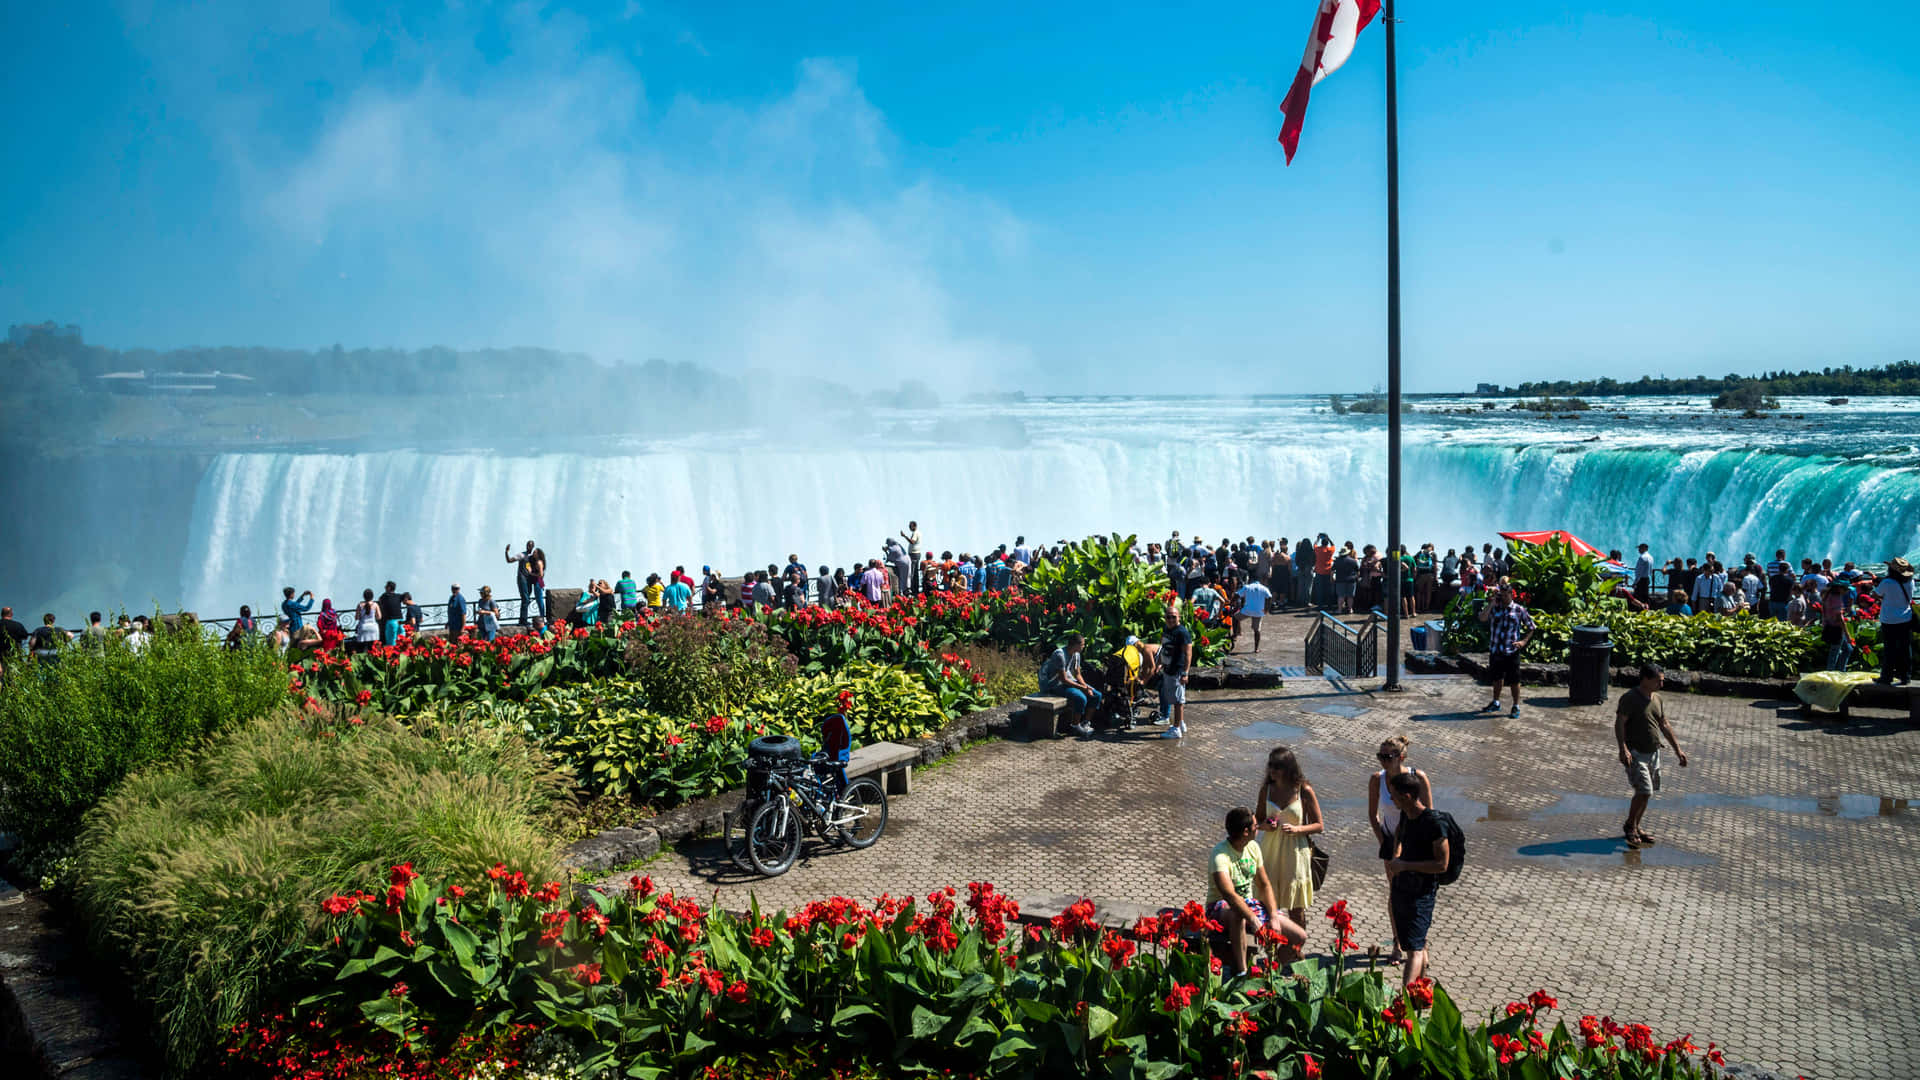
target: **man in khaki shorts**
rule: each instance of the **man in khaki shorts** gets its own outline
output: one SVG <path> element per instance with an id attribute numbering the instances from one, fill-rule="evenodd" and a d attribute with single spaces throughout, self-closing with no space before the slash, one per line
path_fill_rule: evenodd
<path id="1" fill-rule="evenodd" d="M 1640 822 L 1653 794 L 1660 789 L 1660 737 L 1663 733 L 1681 767 L 1689 765 L 1687 755 L 1682 751 L 1666 718 L 1658 692 L 1663 684 L 1663 671 L 1657 664 L 1649 663 L 1641 667 L 1639 684 L 1622 695 L 1618 703 L 1615 726 L 1615 738 L 1622 764 L 1634 793 L 1623 829 L 1629 847 L 1638 849 L 1653 844 L 1654 837 L 1640 830 Z"/>

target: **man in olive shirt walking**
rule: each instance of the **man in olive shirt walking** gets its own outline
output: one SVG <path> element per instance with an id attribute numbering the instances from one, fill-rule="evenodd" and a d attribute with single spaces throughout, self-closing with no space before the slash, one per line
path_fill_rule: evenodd
<path id="1" fill-rule="evenodd" d="M 1660 788 L 1660 737 L 1664 734 L 1682 768 L 1689 764 L 1666 718 L 1658 692 L 1663 684 L 1663 671 L 1657 664 L 1649 663 L 1641 666 L 1639 684 L 1621 696 L 1617 707 L 1615 734 L 1619 757 L 1634 793 L 1623 829 L 1629 847 L 1638 849 L 1655 843 L 1655 838 L 1639 829 L 1642 817 L 1653 795 Z"/>

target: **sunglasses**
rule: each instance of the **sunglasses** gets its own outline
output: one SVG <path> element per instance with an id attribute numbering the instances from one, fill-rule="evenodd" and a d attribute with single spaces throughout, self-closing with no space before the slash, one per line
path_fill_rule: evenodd
<path id="1" fill-rule="evenodd" d="M 1380 753 L 1375 756 L 1380 762 L 1388 762 L 1399 759 L 1401 755 L 1397 753 Z"/>

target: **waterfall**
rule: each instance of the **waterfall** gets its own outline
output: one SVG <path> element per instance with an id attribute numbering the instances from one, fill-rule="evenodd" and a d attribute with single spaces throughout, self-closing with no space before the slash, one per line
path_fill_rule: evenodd
<path id="1" fill-rule="evenodd" d="M 214 458 L 199 482 L 180 585 L 187 606 L 221 615 L 245 601 L 272 610 L 282 584 L 311 589 L 342 604 L 392 578 L 423 602 L 440 602 L 453 581 L 471 598 L 486 583 L 503 596 L 513 589 L 502 546 L 535 538 L 550 555 L 550 585 L 708 565 L 730 574 L 798 554 L 810 567 L 864 560 L 914 518 L 932 550 L 987 551 L 1022 534 L 1035 543 L 1116 530 L 1158 540 L 1172 529 L 1210 539 L 1328 534 L 1362 543 L 1384 541 L 1384 456 L 1376 440 L 1294 439 L 1224 434 L 1130 442 L 1090 433 L 1015 449 L 916 447 L 778 451 L 673 449 L 622 455 L 555 454 L 512 457 L 473 452 L 233 453 Z M 1563 446 L 1452 445 L 1432 440 L 1407 446 L 1404 503 L 1407 540 L 1452 547 L 1491 540 L 1502 529 L 1567 528 L 1604 549 L 1650 542 L 1656 556 L 1773 552 L 1873 562 L 1920 547 L 1920 474 L 1833 456 L 1742 450 L 1585 449 Z"/>

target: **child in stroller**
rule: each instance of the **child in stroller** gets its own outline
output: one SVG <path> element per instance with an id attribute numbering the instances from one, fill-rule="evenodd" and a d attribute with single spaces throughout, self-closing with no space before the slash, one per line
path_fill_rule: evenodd
<path id="1" fill-rule="evenodd" d="M 1144 698 L 1149 688 L 1158 685 L 1157 646 L 1142 642 L 1136 637 L 1129 636 L 1124 646 L 1106 659 L 1102 673 L 1104 696 L 1100 714 L 1092 720 L 1097 727 L 1113 729 L 1134 727 L 1136 711 L 1145 705 Z"/>

